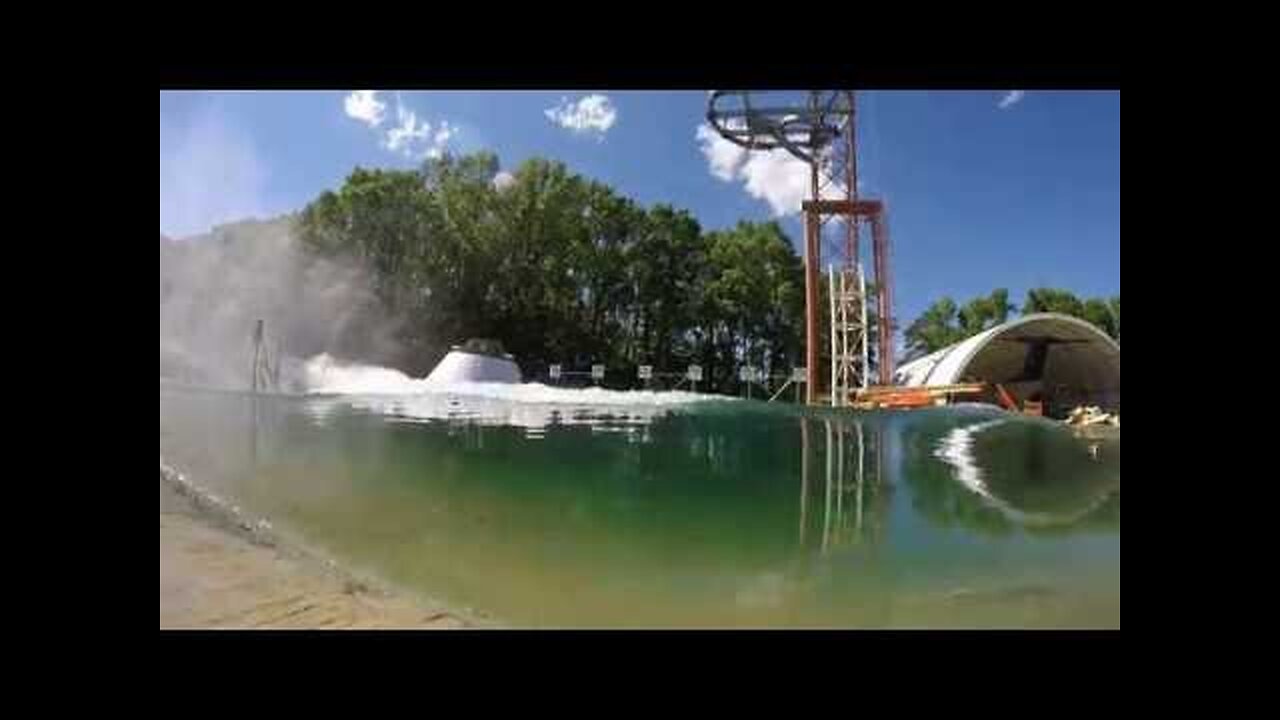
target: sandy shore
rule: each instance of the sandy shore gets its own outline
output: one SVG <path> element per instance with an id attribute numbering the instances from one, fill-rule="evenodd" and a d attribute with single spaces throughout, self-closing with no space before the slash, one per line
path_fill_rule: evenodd
<path id="1" fill-rule="evenodd" d="M 160 513 L 160 628 L 454 628 L 471 626 L 471 622 L 442 608 L 429 607 L 409 597 L 374 587 L 297 548 L 285 548 L 262 528 L 238 527 L 235 522 L 192 498 L 178 486 L 166 480 L 162 470 Z"/>

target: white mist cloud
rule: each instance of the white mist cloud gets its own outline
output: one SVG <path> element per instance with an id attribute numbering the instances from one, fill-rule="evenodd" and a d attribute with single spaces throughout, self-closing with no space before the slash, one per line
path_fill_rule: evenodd
<path id="1" fill-rule="evenodd" d="M 379 363 L 394 360 L 402 350 L 396 338 L 401 320 L 380 310 L 369 271 L 359 260 L 317 257 L 302 246 L 286 218 L 224 226 L 213 233 L 180 241 L 160 240 L 160 324 L 161 376 L 214 387 L 245 390 L 251 386 L 251 332 L 258 320 L 263 320 L 272 364 L 280 367 L 282 384 L 291 391 L 302 391 L 299 360 L 323 352 Z"/>
<path id="2" fill-rule="evenodd" d="M 424 152 L 425 157 L 434 158 L 439 158 L 447 147 L 448 141 L 456 134 L 457 130 L 456 126 L 450 126 L 447 121 L 442 121 L 440 127 L 435 133 L 428 148 Z"/>
<path id="3" fill-rule="evenodd" d="M 455 132 L 455 128 L 450 127 L 447 122 L 442 122 L 442 126 L 437 132 L 434 139 L 434 145 L 442 145 L 448 141 Z"/>
<path id="4" fill-rule="evenodd" d="M 510 172 L 504 171 L 500 171 L 494 176 L 492 183 L 494 188 L 500 191 L 509 187 L 515 182 L 515 178 Z"/>
<path id="5" fill-rule="evenodd" d="M 358 90 L 350 93 L 344 100 L 344 108 L 347 115 L 372 127 L 378 127 L 383 121 L 386 107 L 385 103 L 378 100 L 376 96 L 377 91 L 369 90 Z"/>
<path id="6" fill-rule="evenodd" d="M 564 97 L 559 105 L 544 111 L 545 116 L 555 124 L 575 133 L 596 133 L 601 138 L 616 122 L 617 112 L 607 95 L 593 94 L 582 98 L 575 103 Z"/>
<path id="7" fill-rule="evenodd" d="M 262 200 L 269 171 L 258 155 L 251 137 L 215 110 L 206 108 L 183 124 L 174 126 L 162 114 L 160 125 L 160 231 L 172 237 L 183 237 L 205 232 L 218 224 L 267 214 Z"/>
<path id="8" fill-rule="evenodd" d="M 724 182 L 740 182 L 748 194 L 767 203 L 776 217 L 799 212 L 802 201 L 809 197 L 811 182 L 810 165 L 782 149 L 767 151 L 749 151 L 724 138 L 709 125 L 703 122 L 696 130 L 696 138 L 713 176 Z M 822 198 L 836 198 L 843 196 L 843 186 L 832 184 L 823 190 Z"/>
<path id="9" fill-rule="evenodd" d="M 1009 91 L 999 102 L 997 106 L 1001 109 L 1006 109 L 1020 102 L 1025 97 L 1025 91 L 1019 90 Z"/>

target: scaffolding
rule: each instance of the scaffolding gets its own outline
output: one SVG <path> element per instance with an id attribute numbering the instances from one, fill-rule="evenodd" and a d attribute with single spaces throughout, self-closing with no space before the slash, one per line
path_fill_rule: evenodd
<path id="1" fill-rule="evenodd" d="M 801 484 L 799 502 L 799 544 L 805 547 L 809 522 L 817 523 L 817 517 L 810 519 L 808 509 L 811 494 L 821 494 L 821 537 L 820 552 L 824 554 L 842 546 L 856 545 L 866 541 L 875 542 L 882 528 L 873 503 L 883 491 L 881 437 L 878 433 L 867 433 L 861 423 L 847 423 L 836 420 L 825 420 L 820 423 L 801 419 Z M 825 467 L 825 483 L 811 490 L 810 473 L 810 453 L 818 454 Z M 825 429 L 825 444 L 811 442 L 810 425 L 816 430 Z"/>
<path id="2" fill-rule="evenodd" d="M 846 406 L 855 392 L 866 389 L 869 385 L 868 334 L 865 278 L 860 265 L 838 268 L 832 265 L 829 272 L 831 360 L 831 403 L 833 407 Z"/>

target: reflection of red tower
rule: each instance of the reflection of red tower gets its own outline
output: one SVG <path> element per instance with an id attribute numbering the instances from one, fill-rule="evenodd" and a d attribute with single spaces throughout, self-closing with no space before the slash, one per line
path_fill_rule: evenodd
<path id="1" fill-rule="evenodd" d="M 883 203 L 877 200 L 862 200 L 858 198 L 854 91 L 810 91 L 804 103 L 753 104 L 753 97 L 769 94 L 740 91 L 716 91 L 711 94 L 707 116 L 710 123 L 725 138 L 749 150 L 784 149 L 811 165 L 811 199 L 803 203 L 805 234 L 807 400 L 815 404 L 820 396 L 819 350 L 821 345 L 818 322 L 823 310 L 819 301 L 819 269 L 822 265 L 822 226 L 833 217 L 845 225 L 840 269 L 860 271 L 859 224 L 865 220 L 871 225 L 873 278 L 878 324 L 877 360 L 879 385 L 891 385 L 893 376 L 893 328 L 887 228 Z M 860 342 L 866 342 L 866 328 L 862 328 Z M 868 371 L 861 366 L 860 377 Z"/>

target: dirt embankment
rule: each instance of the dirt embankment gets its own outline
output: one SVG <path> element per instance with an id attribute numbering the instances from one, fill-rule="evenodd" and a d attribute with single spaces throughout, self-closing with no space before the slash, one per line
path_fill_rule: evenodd
<path id="1" fill-rule="evenodd" d="M 160 628 L 454 628 L 471 626 L 475 623 L 443 608 L 427 606 L 413 598 L 375 587 L 298 548 L 286 548 L 274 537 L 268 523 L 251 523 L 238 518 L 238 510 L 197 491 L 175 472 L 168 477 L 162 464 L 160 491 Z"/>

